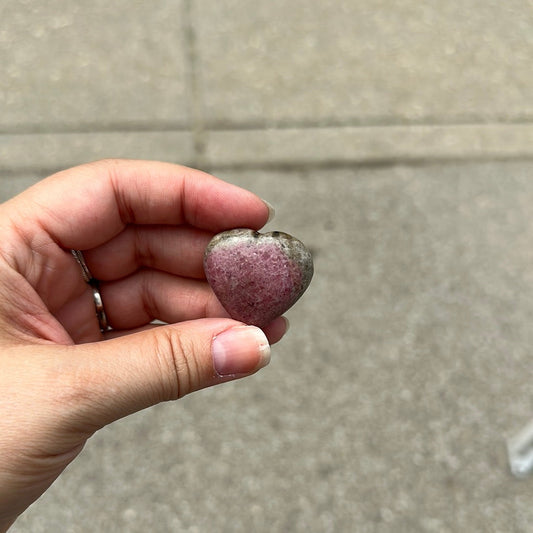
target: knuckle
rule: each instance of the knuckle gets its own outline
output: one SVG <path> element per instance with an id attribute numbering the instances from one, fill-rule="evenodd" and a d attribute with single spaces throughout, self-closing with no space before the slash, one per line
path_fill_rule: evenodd
<path id="1" fill-rule="evenodd" d="M 156 262 L 154 253 L 152 247 L 152 235 L 147 234 L 146 229 L 138 226 L 132 226 L 134 245 L 133 249 L 134 251 L 134 260 L 137 267 L 153 267 Z"/>
<path id="2" fill-rule="evenodd" d="M 160 367 L 162 381 L 165 392 L 166 399 L 172 400 L 180 398 L 197 389 L 200 381 L 199 365 L 197 363 L 193 344 L 183 335 L 178 331 L 171 327 L 163 326 L 157 330 L 157 341 L 156 346 L 158 363 Z"/>

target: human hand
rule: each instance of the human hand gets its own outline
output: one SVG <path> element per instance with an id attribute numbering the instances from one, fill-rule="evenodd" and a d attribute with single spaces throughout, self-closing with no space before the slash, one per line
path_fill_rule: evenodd
<path id="1" fill-rule="evenodd" d="M 119 160 L 98 162 L 63 171 L 43 181 L 0 206 L 0 391 L 0 531 L 6 531 L 19 514 L 42 494 L 83 447 L 87 439 L 99 429 L 117 419 L 157 403 L 175 399 L 202 388 L 251 374 L 269 362 L 269 343 L 277 342 L 286 331 L 286 322 L 279 317 L 263 331 L 230 319 L 205 281 L 202 263 L 203 251 L 214 233 L 234 227 L 261 228 L 267 221 L 270 211 L 264 202 L 251 193 L 195 170 L 163 163 Z M 90 273 L 100 281 L 100 289 L 111 331 L 100 332 L 91 287 L 85 282 L 70 249 L 82 250 Z M 154 318 L 170 324 L 161 327 L 149 324 Z"/>

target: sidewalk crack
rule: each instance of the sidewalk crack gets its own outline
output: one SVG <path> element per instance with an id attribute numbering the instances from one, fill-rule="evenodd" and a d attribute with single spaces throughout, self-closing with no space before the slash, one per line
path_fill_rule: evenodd
<path id="1" fill-rule="evenodd" d="M 202 167 L 204 162 L 207 146 L 207 130 L 204 111 L 203 86 L 201 79 L 197 41 L 197 35 L 194 23 L 194 0 L 183 0 L 183 26 L 185 49 L 185 60 L 187 75 L 187 88 L 189 103 L 190 125 L 194 155 L 193 165 L 198 168 Z"/>

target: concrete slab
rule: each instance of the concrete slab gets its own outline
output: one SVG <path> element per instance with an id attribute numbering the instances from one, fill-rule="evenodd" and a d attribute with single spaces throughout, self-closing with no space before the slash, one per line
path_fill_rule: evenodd
<path id="1" fill-rule="evenodd" d="M 186 131 L 125 131 L 119 132 L 15 134 L 0 135 L 0 170 L 7 174 L 14 170 L 19 172 L 37 171 L 45 174 L 94 160 L 112 157 L 139 159 L 162 160 L 184 164 L 192 164 L 195 158 L 192 134 Z"/>
<path id="2" fill-rule="evenodd" d="M 2 69 L 0 80 L 0 131 L 85 131 L 89 128 L 131 125 L 139 127 L 156 122 L 184 125 L 188 123 L 186 53 L 183 2 L 158 0 L 149 3 L 137 1 L 119 0 L 111 4 L 102 0 L 80 3 L 52 0 L 45 3 L 31 2 L 3 2 L 0 6 L 0 62 Z"/>
<path id="3" fill-rule="evenodd" d="M 209 132 L 201 162 L 210 167 L 225 166 L 244 166 L 261 167 L 284 166 L 295 167 L 361 164 L 386 164 L 402 162 L 439 161 L 443 160 L 533 158 L 533 124 L 493 124 L 485 125 L 397 126 L 298 128 L 239 130 L 219 130 Z"/>
<path id="4" fill-rule="evenodd" d="M 198 38 L 198 56 L 205 96 L 205 113 L 207 124 L 223 129 L 229 126 L 283 124 L 292 126 L 326 124 L 332 125 L 481 122 L 506 120 L 519 121 L 533 118 L 533 75 L 530 66 L 533 60 L 533 14 L 529 0 L 510 0 L 504 4 L 495 0 L 476 0 L 443 2 L 393 1 L 365 2 L 346 0 L 334 4 L 276 0 L 261 4 L 250 0 L 197 0 L 194 4 L 194 23 Z"/>
<path id="5" fill-rule="evenodd" d="M 114 424 L 92 438 L 81 456 L 56 483 L 13 527 L 13 533 L 114 531 L 195 532 L 387 532 L 528 531 L 533 518 L 531 503 L 532 478 L 520 482 L 509 474 L 504 441 L 531 418 L 531 359 L 533 306 L 532 241 L 533 168 L 529 162 L 491 163 L 403 167 L 304 170 L 297 172 L 219 170 L 219 176 L 252 189 L 277 207 L 277 216 L 269 227 L 291 232 L 306 242 L 315 253 L 316 273 L 310 289 L 288 315 L 293 326 L 286 339 L 275 348 L 271 365 L 250 379 L 203 391 L 175 404 L 160 405 Z"/>

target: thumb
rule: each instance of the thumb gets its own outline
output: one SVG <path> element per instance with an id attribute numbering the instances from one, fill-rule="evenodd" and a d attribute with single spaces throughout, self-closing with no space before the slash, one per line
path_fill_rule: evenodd
<path id="1" fill-rule="evenodd" d="M 0 438 L 0 531 L 4 531 L 6 524 L 42 494 L 66 466 L 80 451 L 86 439 L 98 429 L 119 418 L 159 402 L 174 399 L 201 388 L 251 374 L 269 362 L 270 348 L 265 334 L 258 328 L 227 319 L 205 319 L 157 328 L 110 340 L 77 346 L 31 345 L 29 358 L 27 345 L 15 345 L 0 352 L 2 362 L 0 408 L 3 423 Z"/>
<path id="2" fill-rule="evenodd" d="M 79 402 L 75 419 L 77 424 L 86 419 L 88 427 L 96 429 L 122 417 L 163 401 L 174 400 L 194 391 L 213 385 L 252 374 L 267 364 L 270 359 L 270 348 L 267 338 L 261 329 L 228 319 L 203 319 L 165 326 L 97 343 L 77 346 L 75 389 L 79 389 L 75 395 Z"/>

